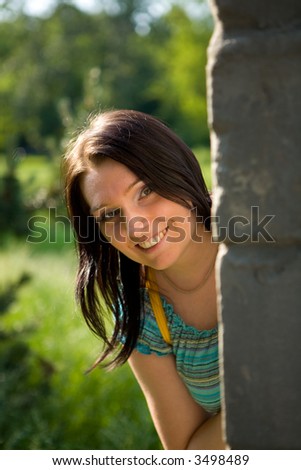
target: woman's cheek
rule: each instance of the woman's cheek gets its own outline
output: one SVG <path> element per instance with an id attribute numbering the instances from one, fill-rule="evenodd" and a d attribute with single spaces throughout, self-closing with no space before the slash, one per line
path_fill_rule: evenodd
<path id="1" fill-rule="evenodd" d="M 103 235 L 106 239 L 110 243 L 113 245 L 118 245 L 126 243 L 126 239 L 127 240 L 122 227 L 122 224 L 117 222 L 105 222 L 100 225 L 100 229 Z"/>

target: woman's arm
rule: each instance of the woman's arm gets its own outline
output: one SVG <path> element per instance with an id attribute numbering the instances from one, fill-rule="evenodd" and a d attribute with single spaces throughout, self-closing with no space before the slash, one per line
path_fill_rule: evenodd
<path id="1" fill-rule="evenodd" d="M 177 372 L 174 357 L 170 355 L 162 357 L 156 356 L 155 354 L 147 355 L 134 351 L 129 360 L 130 365 L 139 383 L 144 394 L 155 426 L 164 448 L 167 449 L 224 449 L 225 445 L 222 440 L 220 419 L 219 416 L 210 418 L 208 413 L 194 401 Z"/>
<path id="2" fill-rule="evenodd" d="M 190 439 L 188 445 L 185 449 L 192 450 L 202 449 L 211 450 L 223 450 L 227 448 L 225 442 L 222 437 L 222 432 L 221 413 L 218 414 L 210 418 L 197 429 Z"/>

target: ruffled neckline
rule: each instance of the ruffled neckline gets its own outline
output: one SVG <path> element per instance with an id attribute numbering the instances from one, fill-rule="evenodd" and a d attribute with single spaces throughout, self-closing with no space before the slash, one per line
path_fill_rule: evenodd
<path id="1" fill-rule="evenodd" d="M 192 325 L 187 325 L 180 315 L 175 312 L 174 308 L 170 302 L 161 294 L 159 294 L 162 304 L 164 310 L 167 316 L 168 323 L 169 323 L 171 328 L 175 327 L 176 329 L 180 328 L 188 333 L 193 334 L 199 336 L 206 337 L 210 336 L 214 334 L 218 331 L 218 325 L 210 329 L 200 330 Z M 144 296 L 147 300 L 151 310 L 152 311 L 149 298 L 148 289 L 144 287 L 140 288 L 143 290 Z"/>

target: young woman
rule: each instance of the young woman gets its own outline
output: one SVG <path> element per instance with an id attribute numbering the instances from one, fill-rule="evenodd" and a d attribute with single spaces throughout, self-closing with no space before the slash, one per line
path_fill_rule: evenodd
<path id="1" fill-rule="evenodd" d="M 190 149 L 162 122 L 148 115 L 136 111 L 120 110 L 103 113 L 93 118 L 88 125 L 70 144 L 65 157 L 65 188 L 68 211 L 75 231 L 79 258 L 76 294 L 88 326 L 104 340 L 105 350 L 98 363 L 111 356 L 111 364 L 117 365 L 128 361 L 145 395 L 152 419 L 165 449 L 224 449 L 221 430 L 216 299 L 214 270 L 217 246 L 212 240 L 210 229 L 210 214 L 211 200 L 196 159 Z M 106 328 L 108 315 L 114 319 L 113 333 L 108 334 Z"/>

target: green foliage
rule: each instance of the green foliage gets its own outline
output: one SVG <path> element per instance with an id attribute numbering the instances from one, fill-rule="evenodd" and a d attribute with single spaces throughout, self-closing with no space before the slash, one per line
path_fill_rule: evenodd
<path id="1" fill-rule="evenodd" d="M 16 175 L 16 170 L 15 163 L 7 163 L 6 168 L 3 174 L 0 173 L 0 232 L 3 234 L 10 231 L 18 235 L 26 234 L 27 228 L 27 223 L 29 212 L 24 202 L 22 186 Z"/>
<path id="2" fill-rule="evenodd" d="M 208 144 L 208 134 L 206 115 L 205 68 L 207 46 L 212 27 L 208 17 L 192 20 L 182 8 L 176 7 L 163 16 L 151 17 L 148 9 L 153 2 L 128 1 L 118 2 L 119 8 L 114 14 L 103 11 L 93 14 L 82 11 L 68 3 L 60 1 L 49 17 L 37 18 L 26 16 L 19 9 L 12 19 L 2 19 L 0 31 L 0 151 L 7 153 L 17 147 L 24 147 L 28 151 L 56 154 L 65 135 L 85 119 L 92 110 L 112 108 L 131 108 L 155 114 L 171 125 L 191 145 Z"/>
<path id="3" fill-rule="evenodd" d="M 59 165 L 57 159 L 53 160 L 40 156 L 27 156 L 22 149 L 17 149 L 11 157 L 0 156 L 0 230 L 3 237 L 7 233 L 12 233 L 21 236 L 28 233 L 29 229 L 29 222 L 36 213 L 37 210 L 49 211 L 49 207 L 56 208 L 59 213 L 65 213 L 65 209 L 63 209 L 63 193 L 61 185 L 61 180 L 59 176 Z"/>
<path id="4" fill-rule="evenodd" d="M 158 103 L 158 113 L 166 119 L 170 126 L 180 134 L 190 145 L 209 145 L 209 136 L 207 127 L 206 92 L 206 84 L 205 69 L 207 57 L 207 46 L 211 33 L 211 24 L 207 21 L 194 21 L 188 18 L 182 9 L 175 6 L 164 19 L 164 25 L 167 31 L 163 47 L 158 47 L 156 63 L 157 73 L 150 86 L 150 92 L 152 96 Z M 156 33 L 151 33 L 149 39 L 152 45 L 156 40 Z"/>
<path id="5" fill-rule="evenodd" d="M 211 169 L 210 148 L 208 147 L 201 147 L 201 146 L 193 149 L 195 155 L 200 165 L 202 172 L 204 178 L 207 186 L 210 191 L 212 190 L 212 184 Z"/>
<path id="6" fill-rule="evenodd" d="M 0 330 L 0 374 L 1 378 L 0 399 L 0 448 L 5 449 L 149 449 L 160 448 L 144 399 L 138 386 L 127 365 L 110 373 L 97 369 L 87 375 L 83 374 L 97 357 L 101 346 L 98 341 L 87 329 L 74 304 L 73 293 L 75 262 L 72 246 L 58 241 L 50 251 L 46 244 L 26 244 L 11 237 L 1 246 L 0 263 L 7 268 L 0 273 L 0 285 L 4 286 L 0 295 L 0 304 L 2 311 Z M 21 283 L 23 272 L 27 275 Z"/>
<path id="7" fill-rule="evenodd" d="M 34 354 L 23 339 L 24 331 L 19 331 L 0 329 L 0 365 L 1 377 L 0 400 L 0 447 L 6 449 L 23 449 L 30 448 L 34 445 L 40 446 L 41 434 L 36 432 L 38 428 L 46 430 L 47 424 L 44 417 L 37 412 L 44 400 L 48 397 L 50 390 L 50 377 L 53 369 L 52 365 Z M 6 315 L 11 304 L 16 301 L 18 289 L 30 280 L 30 276 L 24 274 L 15 282 L 9 284 L 0 294 L 0 316 Z"/>

